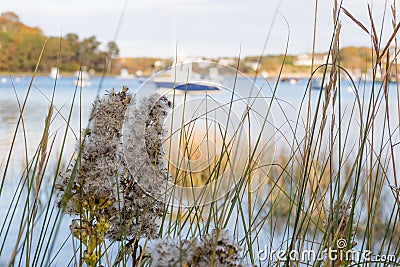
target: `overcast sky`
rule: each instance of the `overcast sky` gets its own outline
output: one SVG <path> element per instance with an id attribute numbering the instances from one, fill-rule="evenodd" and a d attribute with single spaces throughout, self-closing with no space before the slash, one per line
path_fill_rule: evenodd
<path id="1" fill-rule="evenodd" d="M 216 57 L 227 56 L 237 56 L 241 50 L 241 56 L 260 54 L 267 36 L 270 32 L 265 54 L 276 54 L 285 52 L 286 40 L 289 34 L 289 54 L 311 52 L 315 0 L 129 0 L 116 40 L 121 50 L 120 56 L 173 57 L 177 46 L 179 55 Z M 71 32 L 76 33 L 81 37 L 95 36 L 104 43 L 114 39 L 126 0 L 0 0 L 0 12 L 11 11 L 16 12 L 20 17 L 21 21 L 31 26 L 40 27 L 46 35 L 59 36 Z M 385 16 L 385 0 L 344 0 L 342 5 L 370 29 L 367 4 L 371 4 L 376 24 L 380 29 L 384 16 L 384 40 L 388 39 L 392 30 L 390 6 L 394 0 L 389 0 Z M 332 8 L 334 0 L 319 0 L 316 50 L 321 51 L 328 50 L 333 28 Z M 341 18 L 342 23 L 341 46 L 370 46 L 369 36 L 343 14 Z M 278 9 L 279 13 L 274 23 L 273 19 Z"/>

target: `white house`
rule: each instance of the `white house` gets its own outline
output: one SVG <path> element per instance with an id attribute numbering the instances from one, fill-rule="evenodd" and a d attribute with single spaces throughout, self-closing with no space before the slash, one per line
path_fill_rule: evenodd
<path id="1" fill-rule="evenodd" d="M 301 54 L 297 56 L 293 63 L 296 66 L 311 66 L 312 64 L 312 55 L 310 54 Z M 314 66 L 317 66 L 322 65 L 327 63 L 327 59 L 328 55 L 326 54 L 320 55 L 322 54 L 314 54 Z M 330 59 L 328 63 L 332 63 Z"/>

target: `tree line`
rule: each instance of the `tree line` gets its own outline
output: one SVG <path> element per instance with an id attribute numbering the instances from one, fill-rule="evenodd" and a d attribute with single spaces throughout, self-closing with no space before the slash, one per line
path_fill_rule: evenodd
<path id="1" fill-rule="evenodd" d="M 0 15 L 0 71 L 5 72 L 9 71 L 14 72 L 32 72 L 35 68 L 42 51 L 43 53 L 38 71 L 48 71 L 53 67 L 58 66 L 62 71 L 71 72 L 78 70 L 81 66 L 89 69 L 93 69 L 97 72 L 103 72 L 109 65 L 110 60 L 116 58 L 119 53 L 119 49 L 116 43 L 112 41 L 108 42 L 105 49 L 100 49 L 101 43 L 93 36 L 85 38 L 80 38 L 77 34 L 69 33 L 61 37 L 48 37 L 44 35 L 40 28 L 24 25 L 16 14 L 12 12 L 5 12 Z"/>

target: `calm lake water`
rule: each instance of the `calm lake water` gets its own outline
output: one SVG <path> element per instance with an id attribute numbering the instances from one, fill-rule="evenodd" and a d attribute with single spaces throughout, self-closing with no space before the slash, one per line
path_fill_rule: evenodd
<path id="1" fill-rule="evenodd" d="M 141 83 L 136 79 L 124 80 L 111 77 L 91 79 L 91 86 L 76 91 L 73 82 L 73 78 L 65 77 L 60 78 L 56 81 L 48 77 L 35 77 L 24 111 L 22 124 L 18 130 L 0 202 L 0 214 L 6 214 L 12 200 L 16 188 L 26 164 L 25 150 L 29 160 L 36 151 L 42 135 L 46 116 L 53 93 L 55 87 L 54 104 L 55 108 L 50 130 L 50 140 L 55 140 L 51 157 L 55 163 L 61 152 L 60 147 L 64 133 L 68 132 L 63 158 L 65 163 L 72 157 L 80 129 L 86 126 L 93 102 L 98 94 L 102 95 L 108 90 L 114 89 L 118 90 L 125 85 L 129 87 L 131 92 L 135 92 Z M 302 101 L 304 95 L 308 94 L 307 85 L 307 79 L 303 79 L 293 85 L 289 83 L 279 83 L 272 109 L 275 125 L 279 130 L 276 135 L 277 151 L 289 149 L 295 138 L 301 138 L 304 134 L 304 127 L 307 111 L 307 100 Z M 19 103 L 21 106 L 29 87 L 30 77 L 0 77 L 0 173 L 3 175 L 11 144 L 19 116 Z M 340 93 L 341 103 L 339 116 L 339 105 L 335 106 L 336 116 L 342 118 L 343 126 L 350 125 L 349 140 L 345 148 L 350 155 L 358 141 L 357 128 L 360 121 L 359 111 L 355 110 L 352 116 L 352 110 L 355 103 L 355 94 L 348 82 L 342 81 Z M 393 142 L 400 142 L 398 127 L 399 123 L 398 113 L 397 90 L 395 84 L 391 84 L 388 93 L 391 129 L 394 135 Z M 17 215 L 10 231 L 7 242 L 0 256 L 0 266 L 6 264 L 14 246 L 20 223 Z M 369 106 L 368 101 L 373 86 L 371 82 L 359 85 L 359 91 L 364 117 Z M 70 218 L 65 217 L 61 222 L 60 231 L 52 255 L 56 255 L 58 249 L 65 240 L 69 233 Z M 385 122 L 385 101 L 380 101 L 375 105 L 380 105 L 375 126 L 376 131 L 381 133 Z M 276 82 L 258 79 L 256 83 L 261 87 L 264 96 L 271 96 Z M 384 144 L 383 150 L 387 148 L 387 131 L 383 137 L 380 133 L 382 139 L 375 142 L 378 150 Z M 311 107 L 315 110 L 319 92 L 318 90 L 312 90 Z M 75 92 L 75 104 L 72 110 L 70 128 L 65 129 Z M 55 266 L 66 266 L 65 258 L 57 256 Z M 70 240 L 63 250 L 67 255 L 71 255 L 72 248 Z M 40 199 L 45 203 L 50 201 L 47 194 L 43 194 Z M 23 210 L 23 204 L 17 204 L 17 214 Z M 292 130 L 296 125 L 295 121 L 299 121 L 296 134 Z M 375 83 L 377 94 L 381 84 Z M 48 168 L 55 168 L 51 161 Z M 264 110 L 268 107 L 256 107 L 260 110 Z M 395 146 L 395 152 L 399 155 L 399 149 Z M 4 224 L 4 219 L 0 217 L 0 223 Z M 330 136 L 324 136 L 328 142 Z M 0 241 L 3 242 L 3 236 L 0 236 Z M 43 223 L 39 218 L 38 223 Z M 329 113 L 328 123 L 331 117 Z"/>

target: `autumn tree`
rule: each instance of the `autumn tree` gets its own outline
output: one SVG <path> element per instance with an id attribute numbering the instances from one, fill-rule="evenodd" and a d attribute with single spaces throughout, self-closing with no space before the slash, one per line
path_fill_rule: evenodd
<path id="1" fill-rule="evenodd" d="M 48 71 L 53 67 L 58 66 L 63 71 L 74 71 L 80 68 L 81 64 L 86 67 L 98 71 L 104 71 L 107 65 L 106 58 L 114 58 L 118 56 L 119 52 L 118 45 L 114 42 L 109 42 L 104 52 L 100 48 L 101 43 L 93 36 L 81 39 L 76 33 L 69 33 L 63 37 L 48 37 L 44 35 L 40 29 L 27 26 L 20 22 L 19 18 L 14 12 L 5 12 L 0 15 L 0 71 L 17 71 L 32 72 L 37 64 L 41 52 L 44 47 L 44 51 L 39 70 L 42 71 Z"/>

